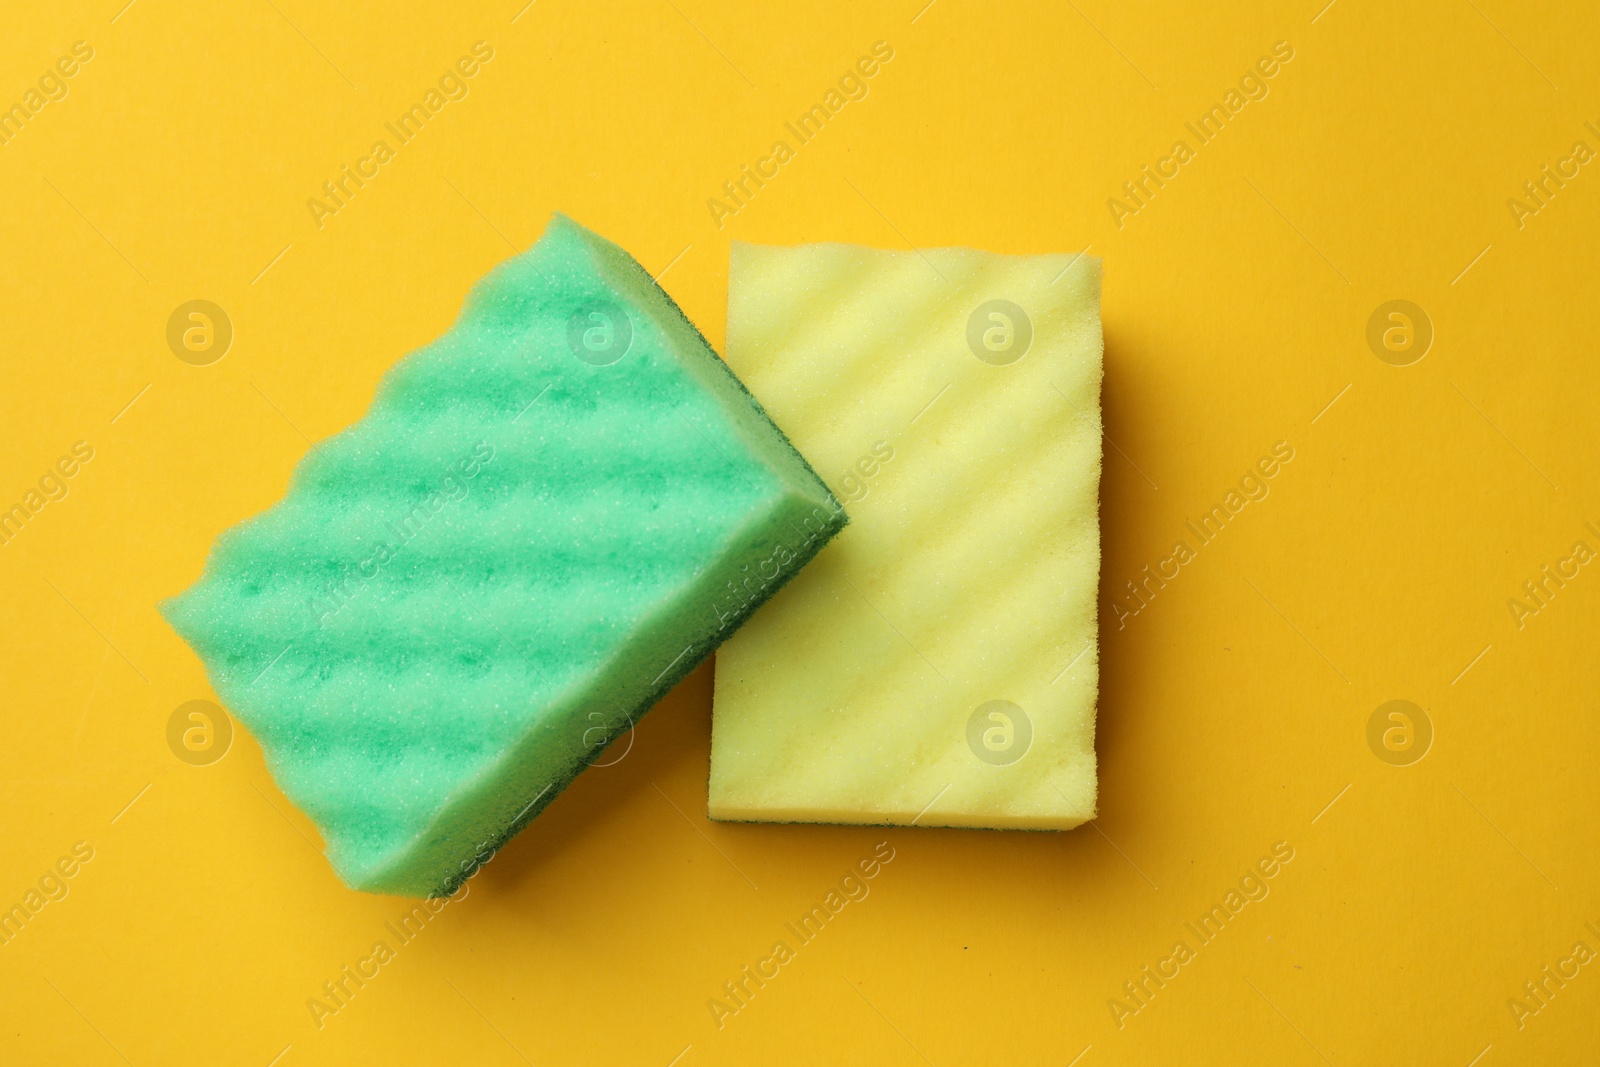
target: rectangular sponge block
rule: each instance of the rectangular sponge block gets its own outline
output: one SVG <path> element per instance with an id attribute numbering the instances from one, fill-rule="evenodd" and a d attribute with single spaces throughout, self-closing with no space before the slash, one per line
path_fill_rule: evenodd
<path id="1" fill-rule="evenodd" d="M 667 296 L 626 252 L 558 214 L 533 249 L 499 266 L 474 288 L 454 328 L 390 370 L 365 418 L 317 447 L 301 462 L 283 501 L 218 538 L 200 582 L 162 607 L 173 626 L 201 655 L 217 693 L 260 742 L 279 787 L 319 826 L 335 870 L 353 888 L 412 896 L 447 895 L 821 548 L 846 522 L 836 499 Z"/>
<path id="2" fill-rule="evenodd" d="M 1099 260 L 1082 255 L 1006 256 L 961 249 L 893 253 L 835 244 L 781 248 L 735 244 L 730 279 L 727 360 L 851 510 L 852 525 L 717 653 L 709 813 L 717 819 L 1067 829 L 1093 817 L 1096 806 L 1094 727 L 1098 674 L 1096 599 L 1099 570 L 1098 484 L 1101 464 Z"/>

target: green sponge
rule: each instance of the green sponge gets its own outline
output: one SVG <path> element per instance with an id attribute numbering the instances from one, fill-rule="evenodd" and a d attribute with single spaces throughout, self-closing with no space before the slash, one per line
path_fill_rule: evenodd
<path id="1" fill-rule="evenodd" d="M 278 786 L 320 827 L 332 865 L 352 888 L 412 896 L 448 895 L 817 552 L 847 521 L 836 499 L 668 297 L 625 251 L 558 214 L 534 248 L 496 268 L 474 288 L 454 328 L 389 371 L 367 416 L 304 457 L 282 502 L 219 537 L 199 583 L 161 607 L 169 622 L 201 655 L 217 693 L 259 741 Z"/>

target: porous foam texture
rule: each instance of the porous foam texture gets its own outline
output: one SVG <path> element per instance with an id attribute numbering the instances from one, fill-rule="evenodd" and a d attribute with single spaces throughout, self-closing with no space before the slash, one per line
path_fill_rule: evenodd
<path id="1" fill-rule="evenodd" d="M 847 522 L 838 502 L 669 298 L 626 252 L 558 214 L 534 248 L 502 264 L 477 284 L 452 330 L 391 368 L 366 416 L 304 457 L 282 502 L 219 537 L 199 582 L 161 607 L 172 626 L 200 653 L 218 695 L 259 741 L 278 786 L 320 827 L 332 866 L 352 888 L 411 896 L 446 896 L 820 549 Z"/>
<path id="2" fill-rule="evenodd" d="M 1093 817 L 1097 806 L 1094 728 L 1098 675 L 1096 604 L 1099 564 L 1098 486 L 1101 464 L 1099 260 L 1083 255 L 1008 256 L 963 249 L 889 253 L 839 244 L 785 248 L 733 245 L 726 359 L 850 508 L 852 525 L 717 653 L 709 812 L 715 819 L 1066 829 Z"/>

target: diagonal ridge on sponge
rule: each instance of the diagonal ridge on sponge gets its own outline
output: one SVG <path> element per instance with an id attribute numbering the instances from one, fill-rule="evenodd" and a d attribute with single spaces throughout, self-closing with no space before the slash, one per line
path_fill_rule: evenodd
<path id="1" fill-rule="evenodd" d="M 216 692 L 259 741 L 278 785 L 318 825 L 337 873 L 353 888 L 415 896 L 449 893 L 817 552 L 847 521 L 836 499 L 666 295 L 624 250 L 557 214 L 536 246 L 495 269 L 475 287 L 453 329 L 390 370 L 366 416 L 304 457 L 282 502 L 219 537 L 199 583 L 161 606 L 166 618 L 202 657 Z"/>

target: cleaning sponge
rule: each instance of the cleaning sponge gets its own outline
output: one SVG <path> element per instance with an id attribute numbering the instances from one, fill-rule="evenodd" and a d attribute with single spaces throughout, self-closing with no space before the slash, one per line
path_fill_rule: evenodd
<path id="1" fill-rule="evenodd" d="M 199 583 L 162 607 L 171 624 L 201 654 L 217 693 L 260 742 L 279 786 L 319 825 L 335 870 L 354 888 L 414 896 L 448 894 L 822 547 L 846 522 L 839 503 L 671 301 L 626 252 L 558 214 L 533 249 L 501 265 L 475 287 L 453 329 L 391 369 L 364 419 L 313 449 L 298 467 L 286 499 L 219 538 Z"/>
<path id="2" fill-rule="evenodd" d="M 1099 571 L 1098 483 L 1101 463 L 1099 261 L 1083 255 L 1006 256 L 962 249 L 888 253 L 838 244 L 780 248 L 734 244 L 726 358 L 851 508 L 852 525 L 717 653 L 709 813 L 719 819 L 1066 829 L 1093 817 L 1096 805 L 1094 719 L 1097 689 L 1096 593 Z"/>

